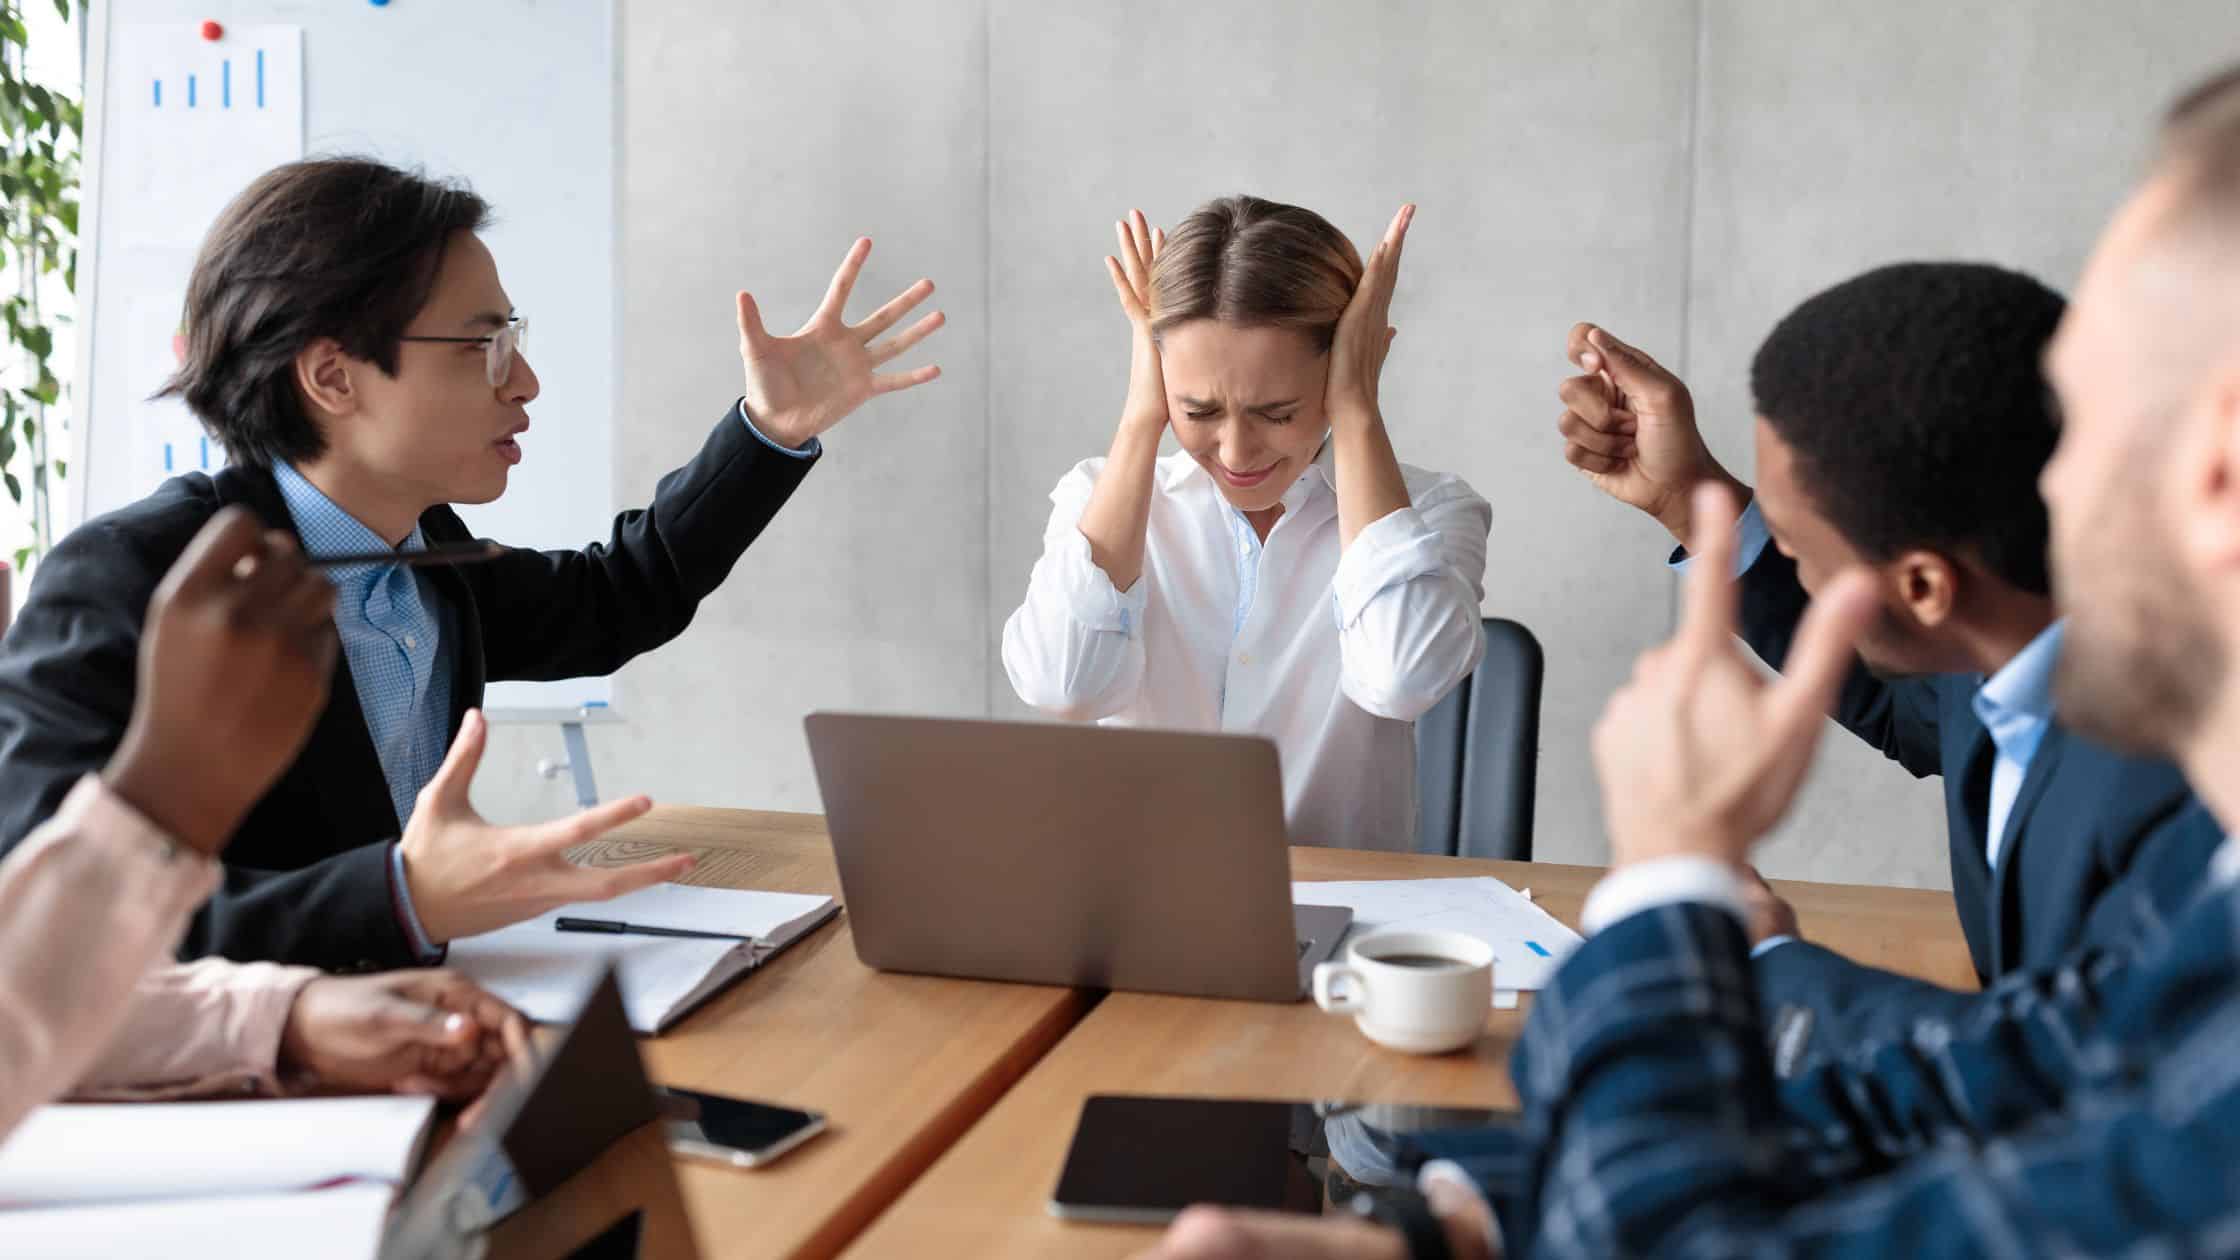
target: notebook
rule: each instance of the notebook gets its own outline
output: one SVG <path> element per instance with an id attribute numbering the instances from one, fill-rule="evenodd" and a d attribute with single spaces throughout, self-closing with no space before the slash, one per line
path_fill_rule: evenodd
<path id="1" fill-rule="evenodd" d="M 376 1260 L 392 1195 L 388 1186 L 351 1183 L 322 1190 L 67 1206 L 0 1213 L 0 1254 L 56 1260 L 108 1260 L 120 1256 L 160 1256 L 167 1260 L 239 1260 L 243 1257 L 286 1256 L 294 1260 Z"/>
<path id="2" fill-rule="evenodd" d="M 0 1147 L 0 1209 L 226 1195 L 258 1195 L 302 1190 L 346 1180 L 401 1185 L 416 1162 L 429 1129 L 435 1101 L 425 1097 L 378 1097 L 173 1103 L 59 1104 L 36 1108 Z"/>
<path id="3" fill-rule="evenodd" d="M 572 1019 L 583 998 L 589 972 L 612 960 L 632 1029 L 643 1034 L 659 1034 L 741 975 L 758 966 L 836 914 L 840 905 L 833 897 L 661 884 L 603 902 L 574 904 L 508 927 L 451 943 L 447 963 L 540 1023 Z M 555 922 L 563 916 L 613 920 L 660 927 L 754 935 L 755 943 L 557 931 Z"/>

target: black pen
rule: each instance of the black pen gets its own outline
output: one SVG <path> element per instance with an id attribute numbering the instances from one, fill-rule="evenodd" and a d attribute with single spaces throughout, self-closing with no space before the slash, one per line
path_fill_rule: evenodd
<path id="1" fill-rule="evenodd" d="M 357 566 L 400 565 L 411 567 L 441 564 L 468 563 L 497 558 L 509 550 L 503 544 L 487 541 L 436 544 L 418 551 L 374 551 L 305 557 L 307 566 L 315 570 Z"/>
<path id="2" fill-rule="evenodd" d="M 561 917 L 556 920 L 556 931 L 569 932 L 636 935 L 694 939 L 714 939 L 759 943 L 758 938 L 748 935 L 634 924 L 614 920 Z"/>

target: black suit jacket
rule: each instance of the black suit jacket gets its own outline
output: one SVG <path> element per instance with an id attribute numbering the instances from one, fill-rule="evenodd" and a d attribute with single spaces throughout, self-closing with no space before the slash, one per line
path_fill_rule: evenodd
<path id="1" fill-rule="evenodd" d="M 1846 678 L 1832 714 L 1837 721 L 1917 776 L 1943 776 L 1954 898 L 1979 979 L 1986 984 L 2018 970 L 2051 968 L 2080 947 L 2128 940 L 2144 916 L 2171 915 L 2196 888 L 2223 831 L 2196 802 L 2178 769 L 2166 762 L 2124 757 L 2052 724 L 2034 755 L 2008 820 L 1996 870 L 1986 859 L 1988 786 L 1996 749 L 1971 704 L 1982 680 L 1971 675 L 1885 680 L 1858 666 Z M 1941 989 L 1853 963 L 1808 942 L 1770 949 L 1756 961 L 1764 1007 L 1778 1042 L 1789 1029 L 1811 1028 L 1809 1044 L 1788 1046 L 1810 1060 L 1812 1048 L 1827 1049 L 1902 1032 Z M 1740 581 L 1743 638 L 1770 665 L 1780 669 L 1808 600 L 1791 561 L 1769 545 Z M 1784 1013 L 1784 1007 L 1811 1010 L 1808 1025 Z"/>
<path id="2" fill-rule="evenodd" d="M 452 734 L 489 682 L 603 675 L 679 634 L 806 475 L 812 460 L 789 457 L 757 440 L 733 409 L 718 424 L 695 459 L 660 480 L 651 507 L 620 514 L 608 542 L 576 551 L 513 550 L 492 561 L 426 571 L 454 614 Z M 28 598 L 0 647 L 0 849 L 11 849 L 54 811 L 77 778 L 104 765 L 120 741 L 133 704 L 137 650 L 146 608 L 156 585 L 199 528 L 224 505 L 244 505 L 275 529 L 295 530 L 270 470 L 240 466 L 172 479 L 147 498 L 73 530 L 38 567 Z M 347 663 L 339 653 L 329 701 L 297 759 L 252 810 L 226 850 L 222 888 L 194 919 L 180 954 L 275 960 L 342 971 L 410 966 L 415 960 L 396 913 L 386 851 L 401 831 Z M 420 519 L 429 544 L 467 540 L 471 534 L 455 512 L 439 505 Z"/>

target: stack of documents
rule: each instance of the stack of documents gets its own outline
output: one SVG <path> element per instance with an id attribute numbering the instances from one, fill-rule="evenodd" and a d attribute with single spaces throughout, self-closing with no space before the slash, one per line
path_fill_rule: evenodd
<path id="1" fill-rule="evenodd" d="M 41 1257 L 151 1255 L 166 1257 L 268 1255 L 366 1258 L 375 1256 L 395 1189 L 408 1179 L 428 1135 L 433 1099 L 387 1096 L 267 1101 L 51 1105 L 34 1110 L 0 1148 L 0 1255 Z"/>
<path id="2" fill-rule="evenodd" d="M 1349 940 L 1383 929 L 1450 930 L 1474 936 L 1488 943 L 1495 952 L 1496 1005 L 1513 1005 L 1515 992 L 1541 989 L 1581 938 L 1527 898 L 1494 877 L 1413 880 L 1298 882 L 1293 885 L 1295 903 L 1350 906 L 1355 912 Z"/>
<path id="3" fill-rule="evenodd" d="M 569 905 L 531 920 L 452 943 L 447 962 L 534 1019 L 551 1023 L 574 1018 L 590 974 L 611 959 L 632 1028 L 643 1034 L 661 1033 L 737 977 L 758 966 L 838 912 L 832 897 L 660 884 L 607 901 Z M 639 925 L 752 936 L 751 942 L 558 931 L 561 917 L 599 919 Z"/>

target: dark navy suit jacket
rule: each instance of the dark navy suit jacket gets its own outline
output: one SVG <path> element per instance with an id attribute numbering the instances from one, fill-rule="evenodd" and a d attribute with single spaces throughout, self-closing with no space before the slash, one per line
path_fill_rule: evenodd
<path id="1" fill-rule="evenodd" d="M 480 705 L 485 682 L 602 675 L 678 635 L 807 474 L 814 461 L 776 452 L 756 437 L 733 407 L 690 462 L 660 480 L 651 506 L 619 515 L 608 542 L 570 551 L 509 550 L 498 560 L 426 570 L 454 613 L 459 634 L 450 718 L 454 735 L 467 709 Z M 0 652 L 0 852 L 19 843 L 56 808 L 79 776 L 102 767 L 122 738 L 133 703 L 141 626 L 153 589 L 202 525 L 227 504 L 241 504 L 277 530 L 295 528 L 269 469 L 237 466 L 170 480 L 146 499 L 79 526 L 46 557 Z M 226 850 L 221 888 L 193 920 L 181 951 L 358 971 L 414 965 L 415 955 L 397 916 L 387 858 L 399 824 L 346 660 L 338 651 L 328 704 L 294 763 L 251 811 Z M 450 507 L 438 506 L 419 521 L 429 544 L 466 540 L 471 533 Z"/>
<path id="2" fill-rule="evenodd" d="M 2166 762 L 2125 757 L 2051 724 L 2035 753 L 2008 819 L 1997 868 L 1986 861 L 1986 818 L 1995 746 L 1971 704 L 1982 679 L 1969 675 L 1883 680 L 1860 665 L 1846 679 L 1831 716 L 1916 776 L 1943 776 L 1955 907 L 1980 980 L 1985 985 L 2022 970 L 2051 970 L 2080 948 L 2129 940 L 2148 922 L 2166 921 L 2196 893 L 2210 857 L 2223 838 L 2221 826 L 2198 806 L 2178 769 Z M 1761 1002 L 1788 1069 L 1802 1066 L 1842 1047 L 1899 1036 L 1923 1013 L 1948 1011 L 1949 990 L 1856 964 L 1807 941 L 1770 949 L 1755 961 Z M 1769 665 L 1780 669 L 1807 601 L 1791 560 L 1768 546 L 1741 579 L 1741 636 Z"/>

